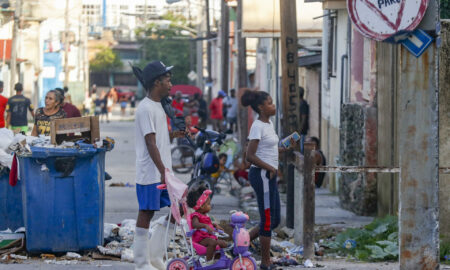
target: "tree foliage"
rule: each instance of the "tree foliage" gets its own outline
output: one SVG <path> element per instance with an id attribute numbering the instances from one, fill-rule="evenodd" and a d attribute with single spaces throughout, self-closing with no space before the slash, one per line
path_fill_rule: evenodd
<path id="1" fill-rule="evenodd" d="M 90 70 L 93 72 L 111 72 L 118 69 L 122 68 L 123 64 L 120 59 L 116 52 L 114 52 L 111 48 L 105 47 L 99 47 L 100 51 L 96 54 L 95 58 L 90 61 Z"/>
<path id="2" fill-rule="evenodd" d="M 136 30 L 136 36 L 138 37 L 138 41 L 143 44 L 143 50 L 144 60 L 143 58 L 139 66 L 144 67 L 149 61 L 160 60 L 168 66 L 174 66 L 172 73 L 172 84 L 188 84 L 189 82 L 187 75 L 190 71 L 190 54 L 196 52 L 191 52 L 191 37 L 183 27 L 188 25 L 185 17 L 178 15 L 173 15 L 172 13 L 168 13 L 161 18 L 166 22 L 164 23 L 152 23 Z"/>
<path id="3" fill-rule="evenodd" d="M 450 0 L 442 0 L 440 1 L 441 19 L 450 19 Z"/>

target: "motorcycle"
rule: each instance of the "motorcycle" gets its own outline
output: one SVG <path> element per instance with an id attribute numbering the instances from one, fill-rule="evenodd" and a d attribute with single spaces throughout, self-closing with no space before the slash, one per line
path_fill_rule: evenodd
<path id="1" fill-rule="evenodd" d="M 188 184 L 189 188 L 196 188 L 200 186 L 204 186 L 208 189 L 213 191 L 212 197 L 216 191 L 215 182 L 211 175 L 219 170 L 219 160 L 216 153 L 225 140 L 226 136 L 225 134 L 215 131 L 202 129 L 198 127 L 194 127 L 199 130 L 199 132 L 196 137 L 195 145 L 197 149 L 196 151 L 195 158 L 194 169 L 191 175 L 191 179 Z"/>

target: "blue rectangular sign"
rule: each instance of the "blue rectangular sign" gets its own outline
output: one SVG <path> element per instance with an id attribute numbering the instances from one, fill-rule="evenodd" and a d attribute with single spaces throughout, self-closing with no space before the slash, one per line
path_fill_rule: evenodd
<path id="1" fill-rule="evenodd" d="M 417 29 L 411 33 L 408 37 L 401 42 L 401 44 L 407 48 L 414 56 L 418 57 L 422 55 L 425 50 L 426 50 L 433 40 L 433 38 L 427 34 L 427 33 L 420 29 Z"/>

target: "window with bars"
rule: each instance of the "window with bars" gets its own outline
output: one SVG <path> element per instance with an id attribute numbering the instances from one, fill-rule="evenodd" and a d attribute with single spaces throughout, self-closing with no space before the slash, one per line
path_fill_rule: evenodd
<path id="1" fill-rule="evenodd" d="M 83 13 L 86 17 L 89 25 L 94 25 L 100 22 L 101 13 L 100 12 L 100 5 L 83 5 L 82 7 Z"/>
<path id="2" fill-rule="evenodd" d="M 156 6 L 152 5 L 147 5 L 146 8 L 146 12 L 150 14 L 156 13 Z M 136 12 L 139 13 L 144 13 L 145 11 L 145 5 L 136 5 Z"/>

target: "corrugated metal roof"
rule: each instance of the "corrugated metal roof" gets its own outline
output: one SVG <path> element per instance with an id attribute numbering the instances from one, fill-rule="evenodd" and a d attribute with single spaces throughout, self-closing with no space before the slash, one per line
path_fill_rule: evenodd
<path id="1" fill-rule="evenodd" d="M 313 54 L 311 55 L 307 55 L 298 57 L 298 66 L 301 67 L 317 65 L 320 65 L 322 57 L 321 54 Z"/>

